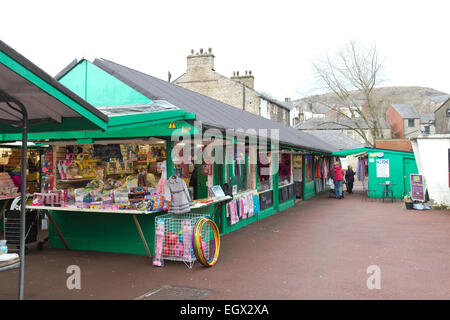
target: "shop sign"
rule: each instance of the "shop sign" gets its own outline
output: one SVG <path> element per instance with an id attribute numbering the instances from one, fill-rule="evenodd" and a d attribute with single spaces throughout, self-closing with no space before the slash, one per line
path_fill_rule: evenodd
<path id="1" fill-rule="evenodd" d="M 383 152 L 379 152 L 376 154 L 378 158 L 383 158 L 384 157 L 384 153 Z"/>
<path id="2" fill-rule="evenodd" d="M 377 157 L 377 153 L 369 153 L 369 157 Z"/>
<path id="3" fill-rule="evenodd" d="M 425 200 L 425 192 L 424 179 L 423 175 L 417 174 L 412 174 L 410 175 L 411 195 L 411 199 L 415 201 L 420 201 L 424 202 Z"/>
<path id="4" fill-rule="evenodd" d="M 389 177 L 389 159 L 377 159 L 376 162 L 376 176 L 379 178 L 385 178 Z"/>
<path id="5" fill-rule="evenodd" d="M 301 169 L 302 167 L 302 157 L 300 156 L 294 156 L 293 159 L 293 165 L 294 169 Z"/>
<path id="6" fill-rule="evenodd" d="M 202 167 L 202 174 L 204 175 L 208 175 L 208 176 L 212 175 L 212 164 L 203 164 Z"/>

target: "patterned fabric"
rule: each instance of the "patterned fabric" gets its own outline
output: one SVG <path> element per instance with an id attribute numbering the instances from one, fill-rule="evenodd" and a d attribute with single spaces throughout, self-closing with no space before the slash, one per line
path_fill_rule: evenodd
<path id="1" fill-rule="evenodd" d="M 167 200 L 171 201 L 170 207 L 168 212 L 175 214 L 181 214 L 185 213 L 190 212 L 190 208 L 189 203 L 191 201 L 189 193 L 186 184 L 184 180 L 176 176 L 172 176 L 165 182 L 164 187 L 164 193 Z"/>

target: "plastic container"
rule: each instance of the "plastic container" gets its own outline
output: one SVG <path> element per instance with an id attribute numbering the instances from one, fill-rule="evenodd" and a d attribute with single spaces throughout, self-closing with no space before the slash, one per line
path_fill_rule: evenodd
<path id="1" fill-rule="evenodd" d="M 6 244 L 7 242 L 7 240 L 0 240 L 0 255 L 3 254 L 7 254 L 8 252 L 8 248 Z"/>

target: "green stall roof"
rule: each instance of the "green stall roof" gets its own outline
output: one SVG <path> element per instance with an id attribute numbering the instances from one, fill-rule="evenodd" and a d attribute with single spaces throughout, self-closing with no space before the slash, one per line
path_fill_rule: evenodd
<path id="1" fill-rule="evenodd" d="M 366 152 L 370 153 L 377 152 L 391 153 L 405 156 L 414 158 L 414 153 L 412 152 L 407 152 L 392 150 L 387 149 L 369 148 L 357 148 L 353 149 L 337 151 L 332 153 L 333 156 L 346 157 L 346 156 L 358 154 Z"/>
<path id="2" fill-rule="evenodd" d="M 0 40 L 0 105 L 1 133 L 22 133 L 22 114 L 17 108 L 19 103 L 26 107 L 29 123 L 28 132 L 45 132 L 87 130 L 105 130 L 109 117 L 82 99 L 23 56 Z"/>

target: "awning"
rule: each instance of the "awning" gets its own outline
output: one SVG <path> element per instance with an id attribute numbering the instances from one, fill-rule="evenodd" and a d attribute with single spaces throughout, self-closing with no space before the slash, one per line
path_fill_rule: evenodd
<path id="1" fill-rule="evenodd" d="M 23 299 L 24 295 L 25 234 L 26 169 L 27 165 L 27 141 L 29 132 L 54 132 L 84 130 L 103 130 L 107 127 L 108 117 L 56 81 L 50 76 L 16 51 L 0 41 L 0 124 L 0 134 L 22 133 L 21 190 L 20 239 L 19 292 L 19 299 Z"/>
<path id="2" fill-rule="evenodd" d="M 354 149 L 344 150 L 333 152 L 332 155 L 341 157 L 345 157 L 350 155 L 354 155 L 369 152 L 367 151 L 372 150 L 369 148 L 356 148 Z"/>
<path id="3" fill-rule="evenodd" d="M 26 106 L 29 123 L 28 132 L 45 132 L 106 129 L 107 116 L 72 92 L 24 57 L 0 40 L 0 119 L 1 125 L 0 133 L 22 133 L 21 124 L 22 116 L 18 102 Z M 15 105 L 12 109 L 10 105 Z"/>

